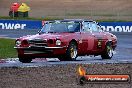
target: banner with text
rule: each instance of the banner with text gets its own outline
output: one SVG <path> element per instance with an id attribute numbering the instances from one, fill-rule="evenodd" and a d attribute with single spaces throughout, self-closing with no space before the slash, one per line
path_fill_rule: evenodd
<path id="1" fill-rule="evenodd" d="M 42 26 L 42 22 L 40 21 L 26 20 L 0 20 L 0 29 L 26 29 L 30 30 L 35 29 L 40 29 Z"/>
<path id="2" fill-rule="evenodd" d="M 132 22 L 101 22 L 99 23 L 104 31 L 115 32 L 132 32 Z"/>
<path id="3" fill-rule="evenodd" d="M 42 26 L 44 21 L 40 21 L 26 20 L 0 20 L 0 29 L 25 29 L 29 30 L 36 29 L 40 29 Z M 132 32 L 132 22 L 99 22 L 99 23 L 104 31 L 115 32 Z"/>

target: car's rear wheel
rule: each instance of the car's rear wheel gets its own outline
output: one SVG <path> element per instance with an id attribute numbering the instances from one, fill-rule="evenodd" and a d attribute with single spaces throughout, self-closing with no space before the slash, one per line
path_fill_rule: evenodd
<path id="1" fill-rule="evenodd" d="M 68 47 L 67 50 L 66 54 L 67 60 L 74 61 L 76 60 L 78 52 L 77 49 L 77 44 L 75 42 L 71 42 Z"/>
<path id="2" fill-rule="evenodd" d="M 102 59 L 111 59 L 113 56 L 113 51 L 112 44 L 111 43 L 107 43 L 105 50 L 105 53 L 101 55 Z"/>
<path id="3" fill-rule="evenodd" d="M 24 57 L 19 57 L 19 61 L 23 63 L 30 63 L 32 60 L 32 58 Z"/>
<path id="4" fill-rule="evenodd" d="M 61 61 L 67 61 L 67 60 L 65 56 L 61 56 L 57 58 Z"/>

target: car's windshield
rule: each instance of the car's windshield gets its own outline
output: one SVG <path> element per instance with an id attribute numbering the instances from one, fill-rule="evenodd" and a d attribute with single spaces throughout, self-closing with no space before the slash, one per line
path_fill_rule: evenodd
<path id="1" fill-rule="evenodd" d="M 40 33 L 55 33 L 58 32 L 56 33 L 61 32 L 78 32 L 80 29 L 80 23 L 70 22 L 55 22 L 51 23 L 46 23 L 41 30 Z"/>

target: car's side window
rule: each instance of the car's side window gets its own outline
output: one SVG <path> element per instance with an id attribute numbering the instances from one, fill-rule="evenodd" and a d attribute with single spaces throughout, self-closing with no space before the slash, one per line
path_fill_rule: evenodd
<path id="1" fill-rule="evenodd" d="M 100 25 L 98 25 L 98 28 L 99 32 L 103 32 L 103 31 Z"/>
<path id="2" fill-rule="evenodd" d="M 92 31 L 90 27 L 90 23 L 88 22 L 83 22 L 83 24 L 82 31 L 87 32 L 91 32 Z"/>
<path id="3" fill-rule="evenodd" d="M 72 31 L 77 32 L 81 31 L 80 30 L 80 23 L 76 23 L 72 24 L 69 24 L 68 26 L 68 30 L 72 32 Z"/>
<path id="4" fill-rule="evenodd" d="M 82 25 L 83 23 L 82 31 L 87 32 L 99 32 L 101 30 L 98 25 L 94 22 L 83 22 Z"/>
<path id="5" fill-rule="evenodd" d="M 91 23 L 91 28 L 93 32 L 98 32 L 99 31 L 98 28 L 97 24 L 92 22 Z"/>

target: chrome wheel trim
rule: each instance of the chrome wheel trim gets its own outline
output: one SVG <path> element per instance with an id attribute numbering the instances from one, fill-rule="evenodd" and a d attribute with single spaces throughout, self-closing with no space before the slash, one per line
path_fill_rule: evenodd
<path id="1" fill-rule="evenodd" d="M 71 58 L 76 58 L 77 56 L 77 49 L 73 48 L 72 49 L 74 50 L 71 50 Z"/>
<path id="2" fill-rule="evenodd" d="M 113 51 L 112 47 L 108 46 L 107 49 L 109 57 L 112 57 L 113 55 Z"/>

